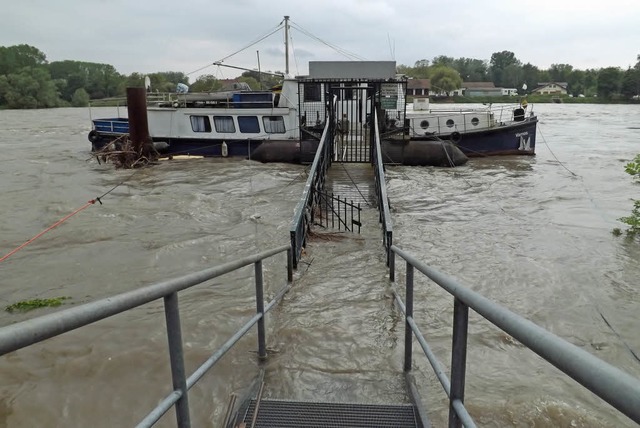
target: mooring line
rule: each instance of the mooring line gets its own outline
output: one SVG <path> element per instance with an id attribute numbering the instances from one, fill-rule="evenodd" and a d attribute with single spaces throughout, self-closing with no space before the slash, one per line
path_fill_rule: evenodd
<path id="1" fill-rule="evenodd" d="M 138 171 L 137 170 L 127 178 L 111 188 L 111 189 L 96 198 L 89 201 L 81 207 L 72 212 L 45 229 L 4 256 L 0 259 L 0 263 L 2 262 L 48 232 L 60 225 L 73 216 L 84 210 L 97 202 L 102 205 L 102 201 L 101 199 L 132 178 Z"/>
<path id="2" fill-rule="evenodd" d="M 97 201 L 101 203 L 97 197 L 96 199 L 88 201 L 86 204 L 64 217 L 60 220 L 39 233 L 27 241 L 4 256 L 0 258 L 0 262 L 4 261 L 9 257 L 17 252 L 49 231 L 55 228 L 74 215 L 78 213 L 92 205 Z"/>

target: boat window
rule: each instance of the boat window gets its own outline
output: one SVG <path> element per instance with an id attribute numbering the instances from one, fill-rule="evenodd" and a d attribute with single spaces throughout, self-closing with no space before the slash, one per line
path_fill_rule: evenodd
<path id="1" fill-rule="evenodd" d="M 266 133 L 285 133 L 286 131 L 284 120 L 283 116 L 263 116 L 263 122 L 264 128 Z"/>
<path id="2" fill-rule="evenodd" d="M 321 101 L 321 96 L 322 92 L 320 83 L 304 83 L 304 101 L 307 102 L 317 101 Z"/>
<path id="3" fill-rule="evenodd" d="M 190 116 L 191 125 L 193 132 L 211 132 L 211 124 L 208 116 Z"/>
<path id="4" fill-rule="evenodd" d="M 454 125 L 454 121 L 452 119 L 448 119 L 446 122 L 446 126 L 450 128 L 452 128 Z"/>
<path id="5" fill-rule="evenodd" d="M 238 116 L 239 129 L 241 133 L 260 133 L 259 122 L 257 116 Z"/>
<path id="6" fill-rule="evenodd" d="M 236 133 L 235 127 L 232 116 L 214 116 L 214 124 L 216 132 L 221 133 Z"/>
<path id="7" fill-rule="evenodd" d="M 473 117 L 471 120 L 471 124 L 474 126 L 477 126 L 479 123 L 479 119 L 477 117 Z"/>
<path id="8" fill-rule="evenodd" d="M 426 120 L 422 120 L 420 123 L 420 127 L 423 129 L 427 129 L 429 126 L 429 122 Z"/>

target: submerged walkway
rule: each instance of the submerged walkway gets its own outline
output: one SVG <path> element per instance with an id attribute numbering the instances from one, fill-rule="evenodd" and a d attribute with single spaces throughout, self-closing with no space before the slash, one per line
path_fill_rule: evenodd
<path id="1" fill-rule="evenodd" d="M 360 203 L 363 208 L 370 207 L 374 207 L 376 198 L 374 180 L 374 169 L 369 163 L 348 163 L 334 162 L 327 172 L 326 191 L 342 198 L 344 198 L 356 204 Z M 380 229 L 375 223 L 373 226 Z"/>

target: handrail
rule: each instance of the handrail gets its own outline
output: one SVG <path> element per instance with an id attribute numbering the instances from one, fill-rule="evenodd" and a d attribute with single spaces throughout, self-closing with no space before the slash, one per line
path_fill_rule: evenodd
<path id="1" fill-rule="evenodd" d="M 396 246 L 392 246 L 390 271 L 394 272 L 395 253 L 407 262 L 406 305 L 398 304 L 406 317 L 406 339 L 411 333 L 415 334 L 450 399 L 449 426 L 459 427 L 462 422 L 468 428 L 466 421 L 469 414 L 464 409 L 464 387 L 468 314 L 470 308 L 585 387 L 634 421 L 640 424 L 640 380 L 617 368 L 601 360 L 589 353 L 462 285 L 454 279 L 430 267 Z M 413 319 L 413 273 L 414 267 L 454 297 L 454 320 L 450 391 L 445 385 L 449 382 L 445 374 L 441 372 L 442 365 L 435 359 Z M 411 341 L 405 340 L 405 371 L 411 370 Z M 401 303 L 401 298 L 394 289 L 395 299 Z"/>
<path id="2" fill-rule="evenodd" d="M 262 359 L 266 358 L 265 330 L 264 317 L 292 286 L 293 280 L 292 248 L 288 245 L 284 245 L 220 265 L 92 302 L 0 328 L 0 356 L 104 319 L 162 298 L 164 299 L 171 368 L 174 389 L 140 423 L 137 427 L 151 427 L 174 405 L 176 409 L 177 426 L 181 428 L 190 426 L 190 420 L 188 404 L 188 390 L 242 337 L 247 333 L 252 326 L 257 324 L 258 336 L 258 357 Z M 256 306 L 256 314 L 246 323 L 187 379 L 184 368 L 178 298 L 178 292 L 252 264 L 255 268 Z M 264 302 L 262 264 L 263 260 L 284 252 L 287 252 L 287 284 L 281 288 L 273 299 L 265 306 Z"/>
<path id="3" fill-rule="evenodd" d="M 379 218 L 379 222 L 382 223 L 383 231 L 383 242 L 387 256 L 387 267 L 389 264 L 389 250 L 392 244 L 393 229 L 389 205 L 389 201 L 387 195 L 386 184 L 384 170 L 384 165 L 381 148 L 377 111 L 374 110 L 373 120 L 374 128 L 374 145 L 372 162 L 374 166 L 374 176 L 375 188 L 378 202 Z"/>
<path id="4" fill-rule="evenodd" d="M 314 191 L 323 189 L 327 170 L 331 163 L 331 151 L 333 147 L 333 143 L 335 131 L 335 121 L 333 114 L 329 114 L 330 120 L 326 121 L 324 129 L 301 197 L 294 211 L 294 215 L 290 227 L 290 231 L 291 247 L 293 251 L 293 265 L 296 269 L 301 256 L 303 246 L 306 240 L 308 228 L 312 222 L 314 199 Z M 333 104 L 333 110 L 335 113 L 336 101 L 336 97 L 334 97 Z"/>

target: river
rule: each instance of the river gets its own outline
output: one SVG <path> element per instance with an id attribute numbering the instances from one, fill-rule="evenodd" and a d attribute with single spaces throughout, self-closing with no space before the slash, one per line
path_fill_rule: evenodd
<path id="1" fill-rule="evenodd" d="M 640 106 L 561 104 L 535 105 L 540 120 L 535 157 L 473 158 L 467 165 L 451 169 L 424 167 L 387 167 L 388 194 L 392 209 L 395 244 L 493 300 L 636 377 L 640 377 L 640 347 L 639 242 L 612 235 L 612 229 L 625 226 L 616 220 L 630 213 L 638 188 L 623 166 L 640 151 Z M 87 109 L 0 111 L 0 257 L 99 195 L 110 193 L 1 263 L 2 307 L 27 299 L 68 297 L 61 308 L 88 302 L 287 243 L 290 220 L 305 183 L 308 166 L 259 163 L 247 160 L 208 159 L 163 161 L 154 167 L 131 171 L 117 170 L 92 158 L 86 136 L 90 123 Z M 336 234 L 329 239 L 313 238 L 297 273 L 294 288 L 267 321 L 266 397 L 375 402 L 405 401 L 402 372 L 403 324 L 391 301 L 379 226 L 370 220 L 361 235 Z M 0 427 L 134 426 L 171 389 L 162 302 L 157 302 L 0 358 Z M 635 427 L 634 423 L 472 312 L 465 403 L 479 426 Z M 187 372 L 193 371 L 254 312 L 252 271 L 250 267 L 180 294 Z M 256 373 L 255 339 L 252 335 L 232 351 L 189 392 L 194 427 L 220 427 L 229 394 L 248 384 Z M 416 274 L 416 319 L 444 365 L 449 363 L 452 298 Z M 446 425 L 447 411 L 444 395 L 421 352 L 415 351 L 414 368 L 435 427 Z M 286 280 L 283 259 L 276 258 L 264 264 L 269 296 Z M 60 309 L 46 308 L 23 313 L 0 312 L 0 325 L 7 325 Z M 94 117 L 115 115 L 115 108 L 91 109 Z M 171 412 L 158 426 L 176 426 Z"/>

